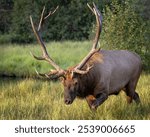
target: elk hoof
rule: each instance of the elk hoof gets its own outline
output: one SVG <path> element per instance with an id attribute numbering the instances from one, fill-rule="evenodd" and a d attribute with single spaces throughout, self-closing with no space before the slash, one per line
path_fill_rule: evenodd
<path id="1" fill-rule="evenodd" d="M 96 110 L 99 105 L 97 101 L 95 100 L 91 105 L 91 109 L 94 110 Z"/>

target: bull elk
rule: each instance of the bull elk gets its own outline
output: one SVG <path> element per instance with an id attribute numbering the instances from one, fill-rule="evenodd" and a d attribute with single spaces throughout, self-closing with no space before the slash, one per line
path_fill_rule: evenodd
<path id="1" fill-rule="evenodd" d="M 107 99 L 109 95 L 117 95 L 122 89 L 126 94 L 128 103 L 131 103 L 133 99 L 136 102 L 140 102 L 139 94 L 135 91 L 137 83 L 141 73 L 142 68 L 141 61 L 140 57 L 135 53 L 125 50 L 101 50 L 98 47 L 98 42 L 100 35 L 102 27 L 102 17 L 100 12 L 94 3 L 92 8 L 88 3 L 87 5 L 92 12 L 96 18 L 96 22 L 97 26 L 96 33 L 91 50 L 83 59 L 80 63 L 66 70 L 61 69 L 58 64 L 55 63 L 48 53 L 45 45 L 39 33 L 44 22 L 48 17 L 55 13 L 58 7 L 53 11 L 49 11 L 48 15 L 44 16 L 45 6 L 43 9 L 39 23 L 38 27 L 36 30 L 32 18 L 30 15 L 30 19 L 33 31 L 41 48 L 43 54 L 42 57 L 38 57 L 32 54 L 35 59 L 40 60 L 45 60 L 56 69 L 52 70 L 48 73 L 42 74 L 37 72 L 38 75 L 46 77 L 51 79 L 53 78 L 57 78 L 61 77 L 64 88 L 64 101 L 66 105 L 72 104 L 75 98 L 77 97 L 81 98 L 85 98 L 88 104 L 91 109 L 96 109 L 100 105 Z"/>

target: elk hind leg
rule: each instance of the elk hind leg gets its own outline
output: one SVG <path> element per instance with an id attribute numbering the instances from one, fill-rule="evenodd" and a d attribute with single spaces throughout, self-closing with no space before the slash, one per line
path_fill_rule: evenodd
<path id="1" fill-rule="evenodd" d="M 129 82 L 125 88 L 125 90 L 124 90 L 127 96 L 127 101 L 128 103 L 132 103 L 132 99 L 133 100 L 137 103 L 141 102 L 140 101 L 140 99 L 138 93 L 135 91 L 136 85 L 132 80 L 131 82 Z"/>
<path id="2" fill-rule="evenodd" d="M 138 93 L 135 91 L 133 98 L 136 103 L 140 103 L 140 99 Z"/>

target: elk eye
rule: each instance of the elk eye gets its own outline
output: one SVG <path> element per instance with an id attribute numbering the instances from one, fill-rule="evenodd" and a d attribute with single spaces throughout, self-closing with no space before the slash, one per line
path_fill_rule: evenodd
<path id="1" fill-rule="evenodd" d="M 70 91 L 71 86 L 69 84 L 68 88 Z"/>
<path id="2" fill-rule="evenodd" d="M 76 80 L 74 83 L 75 87 L 78 83 Z"/>

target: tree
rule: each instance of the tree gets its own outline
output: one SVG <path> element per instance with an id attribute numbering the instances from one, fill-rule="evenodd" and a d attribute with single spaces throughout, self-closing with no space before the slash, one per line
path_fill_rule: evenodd
<path id="1" fill-rule="evenodd" d="M 12 26 L 11 33 L 13 34 L 13 38 L 12 41 L 15 42 L 23 42 L 27 43 L 33 41 L 33 36 L 31 32 L 31 26 L 29 20 L 29 15 L 32 15 L 35 21 L 38 21 L 43 7 L 45 4 L 47 13 L 48 11 L 54 9 L 59 4 L 59 8 L 55 15 L 50 17 L 47 22 L 46 33 L 44 30 L 43 35 L 44 39 L 48 41 L 49 40 L 81 40 L 88 39 L 89 35 L 89 31 L 91 30 L 92 24 L 94 17 L 91 12 L 86 6 L 87 0 L 60 0 L 54 1 L 44 0 L 46 1 L 38 0 L 25 0 L 27 1 L 21 0 L 15 0 L 14 5 L 12 17 Z M 98 3 L 98 0 L 94 1 Z"/>
<path id="2" fill-rule="evenodd" d="M 13 6 L 13 0 L 1 0 L 0 3 L 0 34 L 8 33 L 10 29 L 11 23 L 11 14 Z"/>

